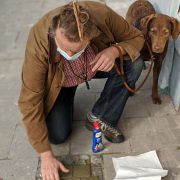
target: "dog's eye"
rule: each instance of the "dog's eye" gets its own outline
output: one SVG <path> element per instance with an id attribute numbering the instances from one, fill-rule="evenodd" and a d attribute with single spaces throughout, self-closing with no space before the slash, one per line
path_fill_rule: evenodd
<path id="1" fill-rule="evenodd" d="M 153 33 L 154 31 L 155 33 L 154 29 L 149 30 Z"/>
<path id="2" fill-rule="evenodd" d="M 169 31 L 164 31 L 164 35 L 169 35 Z"/>
<path id="3" fill-rule="evenodd" d="M 152 29 L 149 31 L 153 34 L 154 34 L 158 31 L 156 29 Z"/>

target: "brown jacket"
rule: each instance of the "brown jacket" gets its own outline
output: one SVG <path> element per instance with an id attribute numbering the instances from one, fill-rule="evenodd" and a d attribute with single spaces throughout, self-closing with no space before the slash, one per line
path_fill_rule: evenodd
<path id="1" fill-rule="evenodd" d="M 60 61 L 60 55 L 57 53 L 54 39 L 48 36 L 51 20 L 56 15 L 57 15 L 61 7 L 51 11 L 39 20 L 31 29 L 28 39 L 25 54 L 25 58 L 22 70 L 22 86 L 19 101 L 19 107 L 23 117 L 23 121 L 27 131 L 28 137 L 30 142 L 37 152 L 41 153 L 51 149 L 48 139 L 48 133 L 45 121 L 46 116 L 50 111 L 61 89 L 64 78 L 62 61 Z M 102 33 L 96 38 L 91 41 L 91 46 L 96 54 L 102 50 L 110 46 L 111 43 L 115 42 L 122 46 L 133 61 L 137 59 L 140 55 L 139 53 L 143 46 L 144 40 L 143 36 L 140 31 L 129 25 L 123 18 L 118 15 L 108 7 L 99 3 L 90 1 L 88 2 L 81 2 L 81 4 L 89 9 L 90 15 L 94 22 L 98 27 Z"/>

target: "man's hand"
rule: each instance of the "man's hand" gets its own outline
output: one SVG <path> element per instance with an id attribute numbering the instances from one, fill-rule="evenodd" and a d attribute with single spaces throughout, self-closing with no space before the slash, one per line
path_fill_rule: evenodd
<path id="1" fill-rule="evenodd" d="M 41 156 L 41 175 L 43 180 L 60 180 L 59 173 L 59 171 L 61 171 L 68 174 L 69 170 L 65 168 L 63 164 L 57 160 L 56 159 L 53 155 L 51 151 L 46 151 L 48 152 L 41 153 L 40 158 Z"/>
<path id="2" fill-rule="evenodd" d="M 111 70 L 114 66 L 115 60 L 118 56 L 119 58 L 119 52 L 116 47 L 111 46 L 111 47 L 105 49 L 99 53 L 97 54 L 95 58 L 91 64 L 94 64 L 94 67 L 92 69 L 93 72 L 98 71 L 103 71 L 107 72 Z M 120 48 L 124 56 L 125 52 L 122 48 L 121 46 Z"/>

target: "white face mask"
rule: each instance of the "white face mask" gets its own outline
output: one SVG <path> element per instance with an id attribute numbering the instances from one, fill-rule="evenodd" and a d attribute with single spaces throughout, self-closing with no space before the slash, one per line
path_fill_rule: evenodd
<path id="1" fill-rule="evenodd" d="M 66 60 L 70 61 L 74 61 L 80 57 L 85 50 L 87 46 L 86 44 L 85 48 L 84 48 L 80 51 L 72 56 L 70 56 L 64 51 L 59 47 L 58 46 L 57 50 Z"/>
<path id="2" fill-rule="evenodd" d="M 85 50 L 88 44 L 86 44 L 86 46 L 80 51 L 72 56 L 69 56 L 65 51 L 60 48 L 57 42 L 56 37 L 55 39 L 57 46 L 57 50 L 66 60 L 70 61 L 74 61 L 78 59 L 82 54 Z"/>

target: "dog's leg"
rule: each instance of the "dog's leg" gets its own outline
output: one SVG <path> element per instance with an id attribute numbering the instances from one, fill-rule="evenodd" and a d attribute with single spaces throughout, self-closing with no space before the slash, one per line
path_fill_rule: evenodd
<path id="1" fill-rule="evenodd" d="M 161 100 L 159 95 L 158 94 L 158 80 L 161 68 L 162 62 L 163 61 L 159 61 L 157 59 L 154 63 L 153 74 L 153 80 L 152 95 L 152 100 L 154 104 L 161 104 L 162 101 Z"/>

